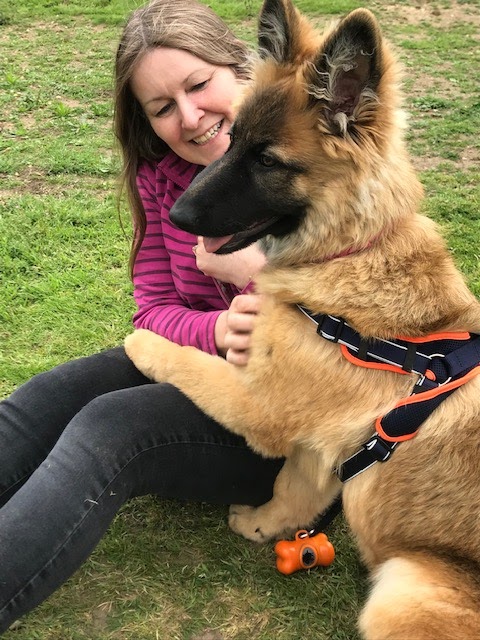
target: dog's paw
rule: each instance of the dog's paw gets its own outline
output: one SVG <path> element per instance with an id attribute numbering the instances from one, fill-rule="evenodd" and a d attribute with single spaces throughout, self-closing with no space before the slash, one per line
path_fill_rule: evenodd
<path id="1" fill-rule="evenodd" d="M 127 336 L 124 342 L 125 351 L 136 367 L 140 371 L 147 377 L 158 382 L 165 381 L 167 359 L 166 357 L 169 346 L 175 346 L 166 339 L 148 330 L 140 329 Z"/>
<path id="2" fill-rule="evenodd" d="M 265 542 L 274 537 L 274 533 L 270 532 L 268 524 L 259 512 L 261 508 L 257 508 L 246 505 L 232 505 L 230 508 L 228 521 L 231 529 L 236 533 L 252 541 L 260 543 Z"/>

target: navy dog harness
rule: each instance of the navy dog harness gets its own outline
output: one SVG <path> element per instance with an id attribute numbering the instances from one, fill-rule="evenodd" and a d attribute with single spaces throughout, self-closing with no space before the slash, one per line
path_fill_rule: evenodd
<path id="1" fill-rule="evenodd" d="M 314 314 L 299 305 L 300 310 L 317 325 L 317 334 L 330 342 L 338 343 L 345 358 L 359 366 L 419 376 L 409 397 L 401 399 L 391 411 L 376 420 L 374 433 L 358 452 L 342 463 L 335 471 L 342 482 L 346 482 L 378 462 L 384 462 L 389 459 L 398 443 L 413 438 L 424 421 L 453 391 L 480 373 L 480 335 L 463 332 L 447 332 L 419 338 L 365 339 L 343 319 L 325 314 Z"/>

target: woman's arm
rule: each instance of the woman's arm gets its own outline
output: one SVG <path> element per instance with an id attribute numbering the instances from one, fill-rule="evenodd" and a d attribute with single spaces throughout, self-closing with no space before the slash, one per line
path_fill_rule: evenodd
<path id="1" fill-rule="evenodd" d="M 134 295 L 139 309 L 134 316 L 135 328 L 147 328 L 181 345 L 191 345 L 209 353 L 226 356 L 229 362 L 244 365 L 248 358 L 249 335 L 253 328 L 253 319 L 259 304 L 255 296 L 235 296 L 242 291 L 248 291 L 251 278 L 265 265 L 265 258 L 255 245 L 233 254 L 219 256 L 205 252 L 202 239 L 182 231 L 170 223 L 169 210 L 184 189 L 147 164 L 140 167 L 137 182 L 147 221 L 146 233 L 134 265 Z"/>
<path id="2" fill-rule="evenodd" d="M 146 234 L 134 264 L 134 295 L 138 308 L 133 319 L 136 328 L 147 328 L 181 345 L 191 345 L 210 353 L 218 353 L 215 341 L 215 325 L 220 314 L 227 309 L 229 301 L 223 299 L 212 278 L 206 276 L 197 269 L 192 247 L 196 242 L 196 237 L 181 231 L 170 223 L 167 213 L 184 190 L 148 164 L 143 164 L 138 172 L 137 183 L 147 219 Z"/>

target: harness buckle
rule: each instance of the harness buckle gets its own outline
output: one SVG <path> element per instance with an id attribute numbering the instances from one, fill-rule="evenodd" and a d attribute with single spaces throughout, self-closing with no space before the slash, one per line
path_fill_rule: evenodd
<path id="1" fill-rule="evenodd" d="M 423 392 L 432 390 L 436 388 L 441 385 L 434 381 L 429 379 L 425 374 L 420 375 L 412 390 L 412 395 Z"/>
<path id="2" fill-rule="evenodd" d="M 378 434 L 374 434 L 363 446 L 377 462 L 384 462 L 388 460 L 392 454 L 395 447 L 395 443 L 390 444 L 384 441 Z"/>
<path id="3" fill-rule="evenodd" d="M 446 384 L 452 380 L 452 376 L 449 375 L 448 362 L 445 354 L 441 353 L 434 353 L 429 356 L 431 362 L 430 369 L 434 371 L 434 367 L 433 363 L 434 359 L 444 360 L 441 365 L 443 369 L 441 373 L 444 379 L 440 382 L 438 382 L 438 386 L 442 386 Z M 440 364 L 437 360 L 437 366 Z"/>

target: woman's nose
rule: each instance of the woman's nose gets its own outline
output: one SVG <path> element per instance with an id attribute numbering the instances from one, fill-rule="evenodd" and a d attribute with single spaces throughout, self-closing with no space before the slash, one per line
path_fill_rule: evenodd
<path id="1" fill-rule="evenodd" d="M 197 129 L 200 118 L 204 115 L 204 111 L 191 99 L 187 96 L 179 105 L 181 120 L 181 124 L 184 129 L 192 130 Z"/>

